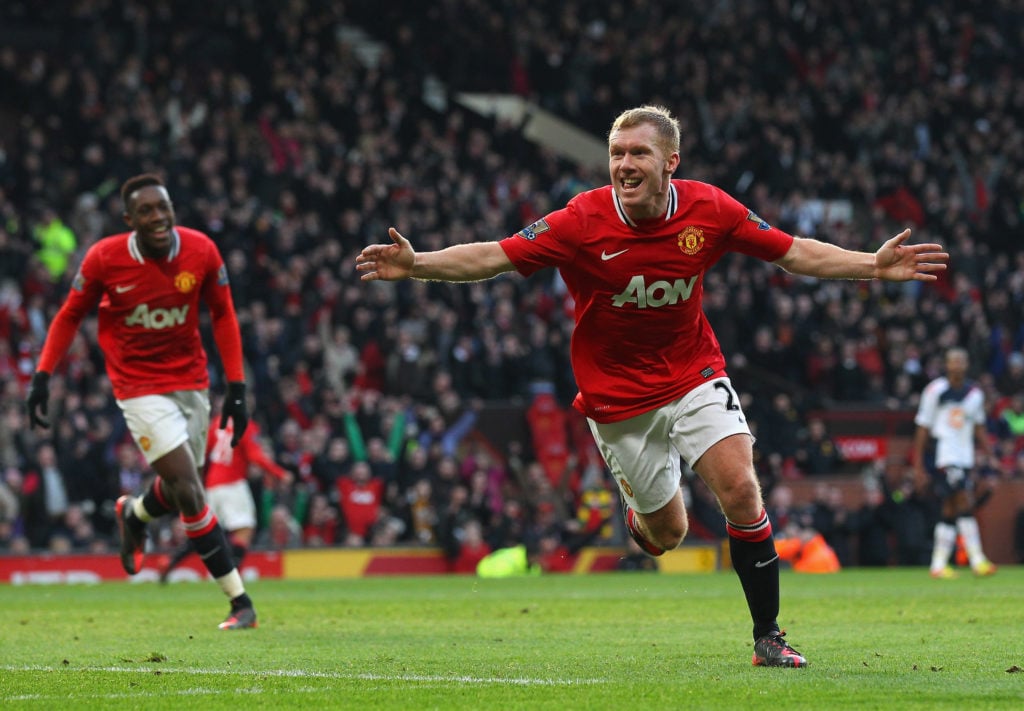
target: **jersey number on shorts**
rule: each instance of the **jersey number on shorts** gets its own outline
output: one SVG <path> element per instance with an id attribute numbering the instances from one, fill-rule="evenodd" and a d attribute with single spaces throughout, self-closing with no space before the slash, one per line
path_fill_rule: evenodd
<path id="1" fill-rule="evenodd" d="M 725 392 L 726 396 L 726 402 L 725 406 L 728 411 L 736 411 L 740 409 L 738 402 L 737 404 L 738 397 L 730 385 L 723 381 L 714 382 L 714 387 Z"/>

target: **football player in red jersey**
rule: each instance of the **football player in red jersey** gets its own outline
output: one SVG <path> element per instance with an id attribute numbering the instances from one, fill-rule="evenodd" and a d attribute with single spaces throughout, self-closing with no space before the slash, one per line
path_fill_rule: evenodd
<path id="1" fill-rule="evenodd" d="M 26 397 L 30 424 L 48 427 L 49 378 L 67 351 L 85 315 L 98 305 L 98 337 L 115 396 L 132 436 L 157 475 L 143 497 L 120 497 L 116 509 L 121 541 L 121 561 L 128 575 L 137 574 L 142 563 L 147 521 L 178 511 L 188 536 L 212 576 L 231 601 L 231 611 L 221 629 L 255 628 L 256 614 L 233 560 L 225 534 L 208 506 L 199 473 L 205 450 L 210 409 L 207 361 L 199 329 L 199 302 L 205 303 L 211 314 L 213 334 L 229 384 L 219 426 L 232 422 L 234 430 L 233 446 L 241 439 L 247 425 L 242 347 L 225 265 L 212 239 L 199 231 L 176 226 L 173 205 L 161 178 L 153 173 L 127 179 L 121 189 L 125 221 L 132 230 L 101 239 L 87 250 L 68 296 L 51 325 Z"/>
<path id="2" fill-rule="evenodd" d="M 891 238 L 874 253 L 852 251 L 813 239 L 796 237 L 774 228 L 720 189 L 701 182 L 671 178 L 680 165 L 678 121 L 663 107 L 643 106 L 625 111 L 615 119 L 608 137 L 610 185 L 578 194 L 562 209 L 499 241 L 460 244 L 419 254 L 395 228 L 389 229 L 390 243 L 366 246 L 355 263 L 364 281 L 410 278 L 459 282 L 487 279 L 512 270 L 527 276 L 544 267 L 557 267 L 575 303 L 575 325 L 570 354 L 579 392 L 574 404 L 587 418 L 602 455 L 619 486 L 628 532 L 647 553 L 657 556 L 680 545 L 689 525 L 679 484 L 682 456 L 715 494 L 726 518 L 732 562 L 742 585 L 753 621 L 754 665 L 803 667 L 807 660 L 784 641 L 777 622 L 779 607 L 778 557 L 752 461 L 752 436 L 725 368 L 724 357 L 702 309 L 703 274 L 729 251 L 772 262 L 790 273 L 821 278 L 933 281 L 949 258 L 939 244 L 907 244 L 909 229 Z"/>

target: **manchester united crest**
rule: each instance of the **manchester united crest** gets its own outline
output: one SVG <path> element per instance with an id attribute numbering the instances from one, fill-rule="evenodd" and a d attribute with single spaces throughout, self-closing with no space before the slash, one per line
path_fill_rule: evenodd
<path id="1" fill-rule="evenodd" d="M 174 286 L 180 293 L 189 293 L 194 289 L 197 283 L 197 279 L 195 275 L 190 272 L 184 271 L 178 274 L 174 279 Z"/>
<path id="2" fill-rule="evenodd" d="M 688 255 L 695 255 L 702 249 L 704 242 L 703 229 L 692 226 L 688 226 L 677 236 L 677 243 L 681 251 Z"/>

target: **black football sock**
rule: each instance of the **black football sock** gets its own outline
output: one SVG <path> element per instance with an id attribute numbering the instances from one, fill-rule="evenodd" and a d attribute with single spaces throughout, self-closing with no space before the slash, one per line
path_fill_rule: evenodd
<path id="1" fill-rule="evenodd" d="M 240 609 L 249 608 L 253 607 L 253 603 L 247 594 L 243 592 L 243 593 L 236 597 L 231 599 L 230 603 L 231 605 L 231 611 L 234 612 Z"/>
<path id="2" fill-rule="evenodd" d="M 141 498 L 141 505 L 149 519 L 139 516 L 140 519 L 147 520 L 153 520 L 158 519 L 165 515 L 175 512 L 176 508 L 167 494 L 165 490 L 165 485 L 160 477 L 156 477 L 148 489 Z M 136 509 L 136 514 L 140 513 Z"/>
<path id="3" fill-rule="evenodd" d="M 227 539 L 216 518 L 207 505 L 199 515 L 192 517 L 182 514 L 181 518 L 184 524 L 187 536 L 212 577 L 219 579 L 228 574 L 235 569 Z"/>
<path id="4" fill-rule="evenodd" d="M 779 629 L 777 621 L 779 610 L 779 560 L 774 544 L 771 523 L 763 509 L 761 517 L 753 522 L 745 524 L 727 523 L 732 564 L 741 582 L 753 623 L 753 635 L 755 640 Z"/>

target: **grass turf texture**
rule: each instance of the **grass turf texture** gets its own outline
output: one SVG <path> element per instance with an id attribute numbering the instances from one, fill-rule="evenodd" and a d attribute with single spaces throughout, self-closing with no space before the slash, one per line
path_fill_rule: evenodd
<path id="1" fill-rule="evenodd" d="M 732 573 L 669 575 L 634 573 L 485 580 L 468 577 L 399 577 L 320 581 L 260 581 L 249 585 L 260 615 L 260 629 L 231 632 L 216 629 L 228 607 L 213 583 L 0 586 L 0 708 L 176 708 L 613 709 L 619 708 L 752 709 L 1000 709 L 1024 707 L 1024 656 L 1020 589 L 1024 588 L 1024 568 L 1005 567 L 988 579 L 931 580 L 924 569 L 851 570 L 827 577 L 782 573 L 783 624 L 790 642 L 810 659 L 807 670 L 753 668 L 750 626 L 738 581 Z"/>

